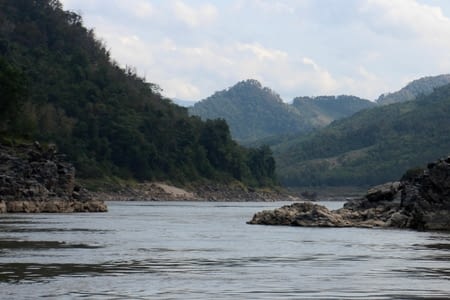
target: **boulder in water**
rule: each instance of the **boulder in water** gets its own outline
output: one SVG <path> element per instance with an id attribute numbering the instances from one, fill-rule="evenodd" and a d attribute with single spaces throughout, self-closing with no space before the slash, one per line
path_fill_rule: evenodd
<path id="1" fill-rule="evenodd" d="M 323 227 L 383 227 L 408 228 L 422 230 L 441 230 L 450 231 L 450 157 L 427 165 L 426 169 L 411 176 L 404 176 L 401 181 L 388 183 L 371 188 L 364 197 L 347 202 L 342 209 L 330 211 L 323 206 L 307 202 L 294 204 L 270 211 L 264 211 L 256 214 L 248 224 L 280 225 Z"/>

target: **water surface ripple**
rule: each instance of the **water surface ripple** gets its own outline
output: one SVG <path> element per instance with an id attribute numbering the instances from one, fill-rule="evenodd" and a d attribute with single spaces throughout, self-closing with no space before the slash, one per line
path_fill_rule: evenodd
<path id="1" fill-rule="evenodd" d="M 0 299 L 277 299 L 450 299 L 450 233 L 397 230 L 338 228 L 308 228 L 248 225 L 244 223 L 257 211 L 279 207 L 281 203 L 110 202 L 108 214 L 72 214 L 0 215 Z M 327 202 L 327 206 L 335 208 L 343 203 Z"/>

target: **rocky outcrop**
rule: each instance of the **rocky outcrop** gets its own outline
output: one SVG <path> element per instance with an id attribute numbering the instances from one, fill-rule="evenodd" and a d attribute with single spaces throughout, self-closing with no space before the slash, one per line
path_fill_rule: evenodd
<path id="1" fill-rule="evenodd" d="M 262 211 L 254 215 L 253 219 L 248 224 L 278 225 L 305 226 L 310 227 L 341 227 L 350 226 L 350 223 L 345 220 L 340 215 L 328 210 L 325 206 L 320 205 L 309 202 L 301 202 L 284 206 L 278 209 Z"/>
<path id="2" fill-rule="evenodd" d="M 343 208 L 332 211 L 323 206 L 308 202 L 291 204 L 275 210 L 259 212 L 247 223 L 252 224 L 329 227 L 383 227 L 406 228 L 422 230 L 450 230 L 450 157 L 428 165 L 425 170 L 411 174 L 406 174 L 401 181 L 388 183 L 369 189 L 367 193 L 363 198 L 352 200 L 344 204 Z"/>
<path id="3" fill-rule="evenodd" d="M 10 212 L 15 213 L 62 212 L 105 212 L 107 208 L 103 201 L 93 200 L 89 192 L 75 183 L 75 170 L 73 166 L 64 160 L 64 156 L 58 153 L 53 145 L 43 147 L 36 142 L 32 145 L 20 145 L 12 147 L 0 145 L 0 213 Z"/>

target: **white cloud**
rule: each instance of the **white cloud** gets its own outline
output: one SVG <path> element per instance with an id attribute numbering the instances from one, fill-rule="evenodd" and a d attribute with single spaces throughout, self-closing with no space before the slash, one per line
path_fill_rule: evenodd
<path id="1" fill-rule="evenodd" d="M 263 0 L 253 0 L 252 2 L 254 6 L 258 7 L 261 10 L 266 13 L 286 14 L 285 13 L 291 14 L 295 12 L 295 7 L 287 3 L 290 1 L 285 1 Z M 298 1 L 296 2 L 300 2 L 302 1 Z"/>
<path id="2" fill-rule="evenodd" d="M 282 95 L 286 101 L 302 95 L 352 94 L 373 99 L 382 93 L 402 88 L 406 78 L 413 79 L 428 75 L 449 72 L 450 67 L 450 5 L 448 0 L 348 0 L 235 0 L 231 1 L 187 0 L 152 1 L 148 0 L 90 0 L 62 0 L 66 8 L 82 12 L 86 26 L 95 28 L 97 36 L 104 40 L 114 59 L 122 65 L 135 66 L 138 72 L 162 87 L 167 95 L 196 101 L 246 78 L 256 78 Z M 437 6 L 438 2 L 441 7 L 448 6 L 446 11 Z"/>
<path id="3" fill-rule="evenodd" d="M 309 91 L 305 94 L 316 94 L 314 95 L 332 94 L 336 92 L 340 85 L 338 81 L 328 70 L 323 68 L 312 59 L 307 57 L 302 57 L 297 65 L 294 60 L 288 62 L 287 73 L 283 80 L 281 83 L 285 88 L 291 89 L 293 93 L 300 90 Z M 302 94 L 298 94 L 295 96 L 299 96 Z"/>
<path id="4" fill-rule="evenodd" d="M 381 28 L 391 32 L 397 32 L 407 37 L 416 37 L 428 40 L 440 41 L 447 40 L 450 33 L 450 19 L 443 15 L 441 8 L 419 3 L 413 0 L 367 0 L 365 4 L 361 6 L 361 11 L 367 14 L 372 14 L 371 23 L 376 28 Z"/>
<path id="5" fill-rule="evenodd" d="M 316 71 L 320 71 L 320 69 L 318 65 L 311 59 L 306 57 L 302 58 L 303 65 L 304 64 L 310 66 Z"/>
<path id="6" fill-rule="evenodd" d="M 178 19 L 186 24 L 191 27 L 197 27 L 201 25 L 206 25 L 212 23 L 217 18 L 218 12 L 215 6 L 211 4 L 204 4 L 198 7 L 192 7 L 186 4 L 182 1 L 176 1 L 172 6 L 173 11 L 175 15 Z"/>
<path id="7" fill-rule="evenodd" d="M 381 94 L 380 87 L 382 91 L 388 91 L 390 87 L 379 77 L 375 74 L 367 70 L 364 66 L 361 65 L 356 68 L 356 71 L 352 77 L 343 77 L 341 80 L 342 86 L 344 90 L 348 91 L 347 94 L 353 94 L 361 96 Z M 369 100 L 376 100 L 374 98 Z"/>
<path id="8" fill-rule="evenodd" d="M 155 63 L 156 59 L 153 54 L 154 54 L 149 47 L 149 44 L 139 36 L 128 32 L 120 27 L 111 27 L 105 24 L 99 26 L 98 31 L 101 32 L 101 36 L 107 39 L 107 47 L 110 51 L 113 58 L 117 59 L 120 64 L 124 66 L 125 65 L 133 66 L 137 68 L 138 74 L 145 74 L 146 70 L 143 66 Z"/>
<path id="9" fill-rule="evenodd" d="M 117 5 L 122 9 L 122 10 L 127 11 L 136 17 L 141 18 L 146 18 L 150 17 L 154 14 L 155 10 L 155 9 L 152 4 L 147 1 L 143 0 L 134 0 L 130 1 L 130 0 L 126 1 L 120 0 L 122 1 L 116 0 Z"/>
<path id="10" fill-rule="evenodd" d="M 258 43 L 245 44 L 243 43 L 238 43 L 236 47 L 238 51 L 242 51 L 244 52 L 248 51 L 252 53 L 252 54 L 260 60 L 275 60 L 280 59 L 282 60 L 287 58 L 287 53 L 286 53 L 282 51 L 273 49 L 269 49 L 264 47 Z"/>
<path id="11" fill-rule="evenodd" d="M 83 1 L 84 4 L 80 5 L 80 0 L 60 0 L 63 5 L 65 9 L 70 9 L 78 6 L 81 10 L 81 6 L 82 6 L 82 11 L 91 13 L 92 12 L 96 12 L 97 15 L 122 16 L 123 18 L 124 13 L 133 17 L 146 18 L 152 16 L 155 12 L 155 8 L 149 1 L 145 0 L 129 0 L 125 1 L 121 0 L 95 0 Z"/>
<path id="12" fill-rule="evenodd" d="M 251 78 L 259 80 L 265 85 L 272 87 L 276 91 L 280 90 L 285 91 L 287 101 L 299 94 L 298 90 L 302 89 L 309 93 L 333 93 L 339 86 L 338 82 L 332 76 L 329 71 L 323 69 L 310 58 L 296 59 L 291 57 L 286 53 L 277 49 L 271 49 L 258 44 L 249 44 L 237 43 L 225 47 L 219 44 L 209 43 L 195 47 L 187 47 L 166 39 L 164 41 L 146 45 L 146 49 L 151 50 L 152 56 L 162 58 L 157 61 L 149 59 L 148 64 L 140 66 L 159 78 L 158 82 L 168 97 L 173 97 L 192 100 L 199 100 L 208 96 L 215 91 L 220 90 L 241 80 Z M 133 37 L 122 42 L 136 46 L 137 41 Z M 197 76 L 193 74 L 200 74 L 203 76 Z"/>
<path id="13" fill-rule="evenodd" d="M 200 97 L 201 93 L 199 88 L 193 84 L 187 79 L 183 78 L 175 78 L 171 79 L 161 81 L 161 86 L 165 91 L 166 89 L 170 92 L 166 92 L 166 96 L 170 98 L 185 99 L 189 100 L 193 99 L 197 99 Z"/>
<path id="14" fill-rule="evenodd" d="M 176 44 L 172 39 L 168 38 L 164 38 L 161 43 L 162 50 L 163 49 L 167 51 L 177 51 L 177 49 L 178 49 Z"/>

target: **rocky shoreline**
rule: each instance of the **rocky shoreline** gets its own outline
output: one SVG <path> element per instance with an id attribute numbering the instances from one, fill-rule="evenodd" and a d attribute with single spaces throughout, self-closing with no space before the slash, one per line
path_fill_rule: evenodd
<path id="1" fill-rule="evenodd" d="M 75 169 L 72 164 L 65 161 L 64 155 L 57 152 L 54 145 L 43 146 L 36 142 L 32 144 L 21 144 L 10 146 L 0 143 L 0 213 L 61 213 L 84 212 L 107 212 L 105 201 L 242 201 L 294 201 L 299 199 L 283 191 L 271 189 L 254 189 L 245 187 L 237 183 L 230 184 L 208 183 L 196 184 L 183 188 L 160 182 L 149 182 L 136 184 L 132 186 L 114 186 L 99 192 L 90 192 L 75 183 Z"/>
<path id="2" fill-rule="evenodd" d="M 60 213 L 83 212 L 107 212 L 107 207 L 103 200 L 93 199 L 91 194 L 85 189 L 75 183 L 75 167 L 64 160 L 64 155 L 57 153 L 55 146 L 51 145 L 44 147 L 36 142 L 32 144 L 23 144 L 12 146 L 0 144 L 0 213 Z"/>
<path id="3" fill-rule="evenodd" d="M 308 202 L 296 203 L 282 207 L 278 209 L 259 212 L 255 214 L 248 224 L 281 225 L 317 227 L 361 227 L 402 228 L 421 230 L 439 230 L 450 231 L 450 157 L 429 164 L 425 170 L 406 173 L 400 181 L 388 183 L 370 189 L 364 197 L 346 202 L 343 208 L 330 211 L 324 206 Z"/>
<path id="4" fill-rule="evenodd" d="M 297 201 L 301 199 L 286 192 L 278 190 L 256 189 L 249 188 L 236 184 L 207 183 L 197 184 L 183 188 L 160 182 L 147 182 L 138 184 L 134 186 L 122 187 L 112 192 L 104 191 L 93 193 L 94 199 L 100 199 L 108 201 L 198 201 L 221 202 L 264 202 L 287 201 Z"/>

